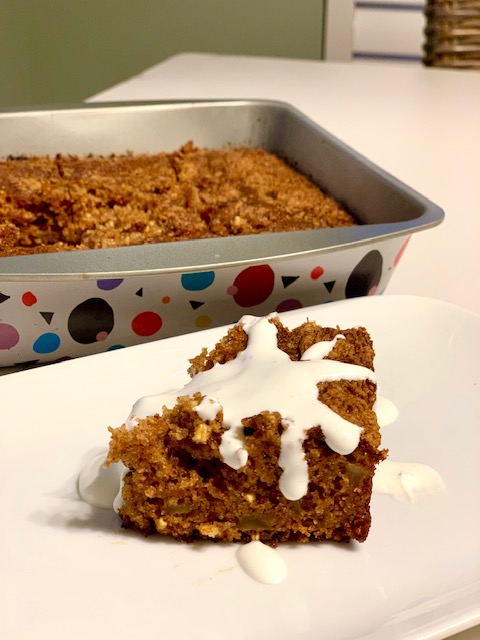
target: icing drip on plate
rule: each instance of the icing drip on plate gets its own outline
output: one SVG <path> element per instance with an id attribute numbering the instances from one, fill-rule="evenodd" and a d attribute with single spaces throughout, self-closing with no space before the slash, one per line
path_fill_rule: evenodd
<path id="1" fill-rule="evenodd" d="M 279 584 L 285 580 L 288 571 L 286 562 L 282 556 L 277 550 L 270 547 L 257 540 L 253 540 L 246 544 L 239 546 L 236 552 L 236 557 L 239 565 L 247 575 L 256 581 L 263 584 L 272 585 Z"/>
<path id="2" fill-rule="evenodd" d="M 395 422 L 399 415 L 398 409 L 394 403 L 387 398 L 383 396 L 377 395 L 377 398 L 373 408 L 377 416 L 377 421 L 380 428 L 383 428 L 392 424 Z"/>
<path id="3" fill-rule="evenodd" d="M 435 496 L 445 493 L 446 489 L 444 482 L 436 470 L 429 466 L 418 463 L 404 463 L 384 460 L 377 466 L 373 480 L 373 493 L 387 494 L 400 501 L 416 503 L 420 502 L 431 496 Z"/>
<path id="4" fill-rule="evenodd" d="M 122 479 L 122 471 L 121 467 L 127 468 L 117 463 L 111 465 L 106 469 L 104 465 L 107 455 L 107 451 L 97 455 L 87 462 L 80 473 L 78 480 L 78 492 L 83 501 L 95 507 L 107 509 L 112 509 L 115 500 L 118 494 L 118 489 Z"/>
<path id="5" fill-rule="evenodd" d="M 440 495 L 446 492 L 446 486 L 439 473 L 431 467 L 422 463 L 396 462 L 388 459 L 381 462 L 376 468 L 373 480 L 372 493 L 389 495 L 399 501 L 405 502 L 418 503 L 434 496 Z M 378 395 L 374 407 L 377 417 L 379 428 L 383 428 L 395 422 L 399 414 L 398 408 L 390 399 Z"/>
<path id="6" fill-rule="evenodd" d="M 233 359 L 223 364 L 216 364 L 209 370 L 200 372 L 180 391 L 146 397 L 136 402 L 130 417 L 129 427 L 134 426 L 135 419 L 162 412 L 164 406 L 171 408 L 179 395 L 193 396 L 197 391 L 205 396 L 196 410 L 202 419 L 211 420 L 222 410 L 225 429 L 221 439 L 220 452 L 225 463 L 237 470 L 247 464 L 248 454 L 245 448 L 242 419 L 264 412 L 278 412 L 282 417 L 282 423 L 285 428 L 281 436 L 281 449 L 279 464 L 283 471 L 279 486 L 286 499 L 297 500 L 306 494 L 308 487 L 308 470 L 302 446 L 309 428 L 321 426 L 326 444 L 335 452 L 345 455 L 353 452 L 358 445 L 362 431 L 360 427 L 344 419 L 318 400 L 317 383 L 344 380 L 369 380 L 376 382 L 376 375 L 368 368 L 326 359 L 338 341 L 345 338 L 339 334 L 332 340 L 318 343 L 306 350 L 300 361 L 294 361 L 277 346 L 277 327 L 268 320 L 276 314 L 266 317 L 244 316 L 240 322 L 248 337 L 247 347 Z"/>

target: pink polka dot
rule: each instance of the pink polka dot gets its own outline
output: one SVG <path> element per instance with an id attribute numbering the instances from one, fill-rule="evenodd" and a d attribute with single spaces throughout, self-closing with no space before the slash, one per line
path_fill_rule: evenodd
<path id="1" fill-rule="evenodd" d="M 153 335 L 159 331 L 162 325 L 162 319 L 158 314 L 150 311 L 139 313 L 132 321 L 132 329 L 135 334 L 144 337 Z"/>
<path id="2" fill-rule="evenodd" d="M 227 288 L 227 294 L 233 296 L 235 296 L 238 292 L 238 288 L 234 285 L 232 285 Z"/>
<path id="3" fill-rule="evenodd" d="M 319 278 L 323 275 L 324 271 L 324 270 L 321 266 L 317 266 L 311 271 L 310 276 L 313 280 L 315 280 Z"/>
<path id="4" fill-rule="evenodd" d="M 0 323 L 0 349 L 5 350 L 9 349 L 15 346 L 19 341 L 20 337 L 18 331 L 11 325 L 4 323 Z"/>
<path id="5" fill-rule="evenodd" d="M 96 340 L 100 342 L 103 341 L 105 341 L 108 337 L 109 336 L 108 332 L 104 331 L 99 331 L 96 336 Z"/>
<path id="6" fill-rule="evenodd" d="M 377 293 L 378 287 L 376 286 L 372 286 L 367 293 L 368 296 L 375 295 Z"/>
<path id="7" fill-rule="evenodd" d="M 25 292 L 22 296 L 22 301 L 25 306 L 33 306 L 37 301 L 37 299 L 35 295 L 31 292 Z"/>
<path id="8" fill-rule="evenodd" d="M 397 266 L 408 244 L 410 240 L 410 235 L 403 244 L 395 257 L 393 262 L 394 266 Z"/>

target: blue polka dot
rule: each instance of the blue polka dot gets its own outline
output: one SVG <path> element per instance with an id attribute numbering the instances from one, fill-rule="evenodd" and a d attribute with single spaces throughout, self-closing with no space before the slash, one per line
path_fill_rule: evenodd
<path id="1" fill-rule="evenodd" d="M 51 353 L 57 350 L 60 345 L 61 340 L 57 334 L 53 333 L 46 333 L 39 336 L 33 345 L 33 352 L 40 354 L 46 354 Z"/>
<path id="2" fill-rule="evenodd" d="M 116 344 L 118 345 L 113 345 L 108 348 L 107 351 L 112 351 L 124 348 L 124 345 L 120 345 Z"/>
<path id="3" fill-rule="evenodd" d="M 123 279 L 102 279 L 97 281 L 97 287 L 101 290 L 103 290 L 107 291 L 112 290 L 118 287 L 123 281 Z"/>
<path id="4" fill-rule="evenodd" d="M 181 278 L 181 282 L 182 286 L 185 290 L 192 291 L 198 291 L 203 290 L 211 286 L 215 279 L 215 271 L 208 271 L 206 272 L 202 272 L 182 274 Z"/>

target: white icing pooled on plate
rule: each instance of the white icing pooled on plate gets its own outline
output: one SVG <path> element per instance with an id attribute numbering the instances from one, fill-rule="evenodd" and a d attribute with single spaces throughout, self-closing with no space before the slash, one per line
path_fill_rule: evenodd
<path id="1" fill-rule="evenodd" d="M 277 314 L 266 317 L 243 316 L 240 322 L 249 339 L 245 350 L 238 353 L 234 359 L 196 374 L 182 390 L 144 398 L 135 403 L 129 421 L 162 412 L 164 405 L 171 409 L 180 395 L 193 396 L 197 391 L 206 397 L 196 409 L 202 419 L 212 419 L 222 408 L 225 431 L 221 438 L 220 452 L 225 463 L 237 470 L 247 463 L 248 455 L 245 446 L 242 419 L 264 412 L 278 412 L 282 417 L 282 423 L 285 428 L 282 434 L 279 464 L 283 471 L 280 481 L 280 489 L 287 499 L 296 500 L 306 494 L 308 486 L 308 470 L 302 446 L 308 430 L 315 426 L 321 426 L 326 444 L 335 452 L 345 455 L 353 452 L 358 445 L 362 428 L 344 419 L 318 400 L 317 383 L 344 380 L 369 380 L 376 382 L 376 375 L 368 368 L 326 359 L 338 340 L 345 339 L 339 334 L 332 340 L 315 344 L 304 353 L 300 361 L 294 361 L 277 346 L 277 328 L 269 319 Z"/>
<path id="2" fill-rule="evenodd" d="M 81 499 L 92 506 L 107 509 L 112 509 L 114 502 L 118 493 L 118 488 L 122 478 L 122 468 L 125 469 L 124 465 L 120 463 L 114 463 L 107 468 L 103 467 L 107 456 L 107 451 L 95 456 L 85 465 L 80 473 L 78 481 L 78 492 Z"/>
<path id="3" fill-rule="evenodd" d="M 428 465 L 417 463 L 404 463 L 384 460 L 377 466 L 373 480 L 373 493 L 388 494 L 400 501 L 408 501 L 413 503 L 417 503 L 431 496 L 440 495 L 446 491 L 446 487 L 441 477 L 437 471 Z"/>
<path id="4" fill-rule="evenodd" d="M 280 584 L 286 578 L 288 571 L 286 562 L 278 551 L 257 540 L 254 540 L 246 544 L 239 546 L 236 552 L 236 557 L 239 565 L 248 576 L 260 583 L 270 585 Z"/>

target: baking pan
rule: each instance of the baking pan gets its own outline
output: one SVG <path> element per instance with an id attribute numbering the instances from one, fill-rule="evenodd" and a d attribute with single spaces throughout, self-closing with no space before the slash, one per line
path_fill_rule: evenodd
<path id="1" fill-rule="evenodd" d="M 259 146 L 284 158 L 345 206 L 358 219 L 360 226 L 178 242 L 119 248 L 0 258 L 0 366 L 49 361 L 90 354 L 236 321 L 244 313 L 264 314 L 346 298 L 383 292 L 412 233 L 440 224 L 444 214 L 440 208 L 344 144 L 290 105 L 273 101 L 238 100 L 222 101 L 115 103 L 0 112 L 0 156 L 72 154 L 76 155 L 174 151 L 190 139 L 198 147 Z"/>

